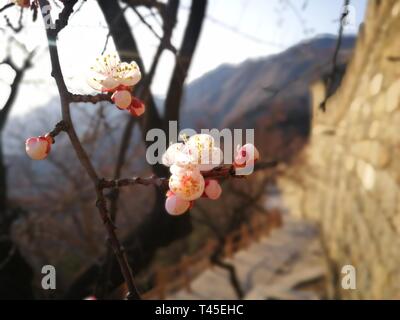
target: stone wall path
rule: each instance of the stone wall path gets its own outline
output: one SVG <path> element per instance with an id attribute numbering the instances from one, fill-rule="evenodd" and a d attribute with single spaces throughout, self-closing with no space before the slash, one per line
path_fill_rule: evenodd
<path id="1" fill-rule="evenodd" d="M 325 286 L 326 272 L 323 255 L 318 235 L 317 229 L 312 225 L 285 215 L 283 227 L 272 231 L 269 237 L 261 238 L 259 242 L 251 244 L 248 248 L 238 252 L 230 259 L 226 259 L 227 262 L 233 263 L 236 268 L 243 289 L 245 293 L 245 299 L 321 299 L 325 297 Z M 219 299 L 237 299 L 229 281 L 227 271 L 218 267 L 212 267 L 201 274 L 191 282 L 191 293 L 184 289 L 168 296 L 168 299 L 204 299 L 208 300 Z"/>

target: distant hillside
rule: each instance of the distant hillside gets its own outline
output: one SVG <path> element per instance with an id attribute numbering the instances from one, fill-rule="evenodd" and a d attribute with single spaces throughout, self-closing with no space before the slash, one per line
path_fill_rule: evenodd
<path id="1" fill-rule="evenodd" d="M 292 134 L 306 136 L 308 132 L 309 120 L 309 87 L 312 82 L 319 79 L 331 69 L 332 56 L 336 43 L 336 38 L 328 36 L 323 36 L 301 43 L 277 55 L 255 60 L 249 60 L 237 66 L 224 65 L 210 72 L 187 86 L 183 105 L 181 111 L 181 127 L 206 128 L 214 127 L 220 129 L 225 127 L 236 128 L 254 128 L 256 132 L 256 138 L 265 155 L 273 157 L 284 157 L 292 152 L 284 150 L 292 139 Z M 348 60 L 355 42 L 355 37 L 345 37 L 339 57 L 340 64 L 345 64 Z"/>

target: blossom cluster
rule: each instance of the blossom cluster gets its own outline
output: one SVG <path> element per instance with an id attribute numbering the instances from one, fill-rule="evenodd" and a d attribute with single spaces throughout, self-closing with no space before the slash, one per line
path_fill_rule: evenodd
<path id="1" fill-rule="evenodd" d="M 91 67 L 89 76 L 87 80 L 89 85 L 94 89 L 101 92 L 112 93 L 111 99 L 119 109 L 129 111 L 134 116 L 141 116 L 145 111 L 145 106 L 142 101 L 135 97 L 131 94 L 133 86 L 139 82 L 141 78 L 141 73 L 137 63 L 133 61 L 129 63 L 125 62 L 121 62 L 117 54 L 106 54 L 96 59 L 96 63 Z"/>
<path id="2" fill-rule="evenodd" d="M 162 163 L 166 166 L 170 167 L 169 191 L 167 192 L 165 206 L 167 212 L 172 215 L 181 215 L 191 208 L 194 200 L 204 197 L 213 200 L 218 199 L 222 193 L 222 189 L 218 181 L 214 179 L 205 179 L 202 173 L 209 171 L 221 165 L 223 154 L 221 149 L 215 146 L 215 142 L 212 136 L 205 134 L 197 134 L 185 140 L 184 143 L 177 143 L 173 144 L 167 149 L 162 158 Z M 259 154 L 256 148 L 250 143 L 238 148 L 234 163 L 235 168 L 243 168 L 247 166 L 252 165 L 258 160 Z"/>
<path id="3" fill-rule="evenodd" d="M 111 99 L 119 109 L 128 111 L 135 116 L 139 116 L 143 114 L 145 110 L 145 106 L 142 101 L 132 95 L 131 92 L 133 88 L 141 79 L 141 72 L 136 62 L 132 61 L 131 63 L 121 62 L 117 54 L 107 54 L 96 59 L 96 64 L 91 69 L 91 74 L 88 80 L 89 85 L 96 90 L 103 92 L 112 93 Z M 33 137 L 26 139 L 26 152 L 29 157 L 34 160 L 42 160 L 46 158 L 51 150 L 51 145 L 55 141 L 48 133 L 45 136 Z M 29 1 L 19 0 L 14 2 L 21 6 L 29 5 Z"/>

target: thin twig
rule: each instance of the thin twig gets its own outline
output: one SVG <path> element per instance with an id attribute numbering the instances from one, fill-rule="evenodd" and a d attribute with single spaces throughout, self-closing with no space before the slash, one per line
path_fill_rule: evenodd
<path id="1" fill-rule="evenodd" d="M 23 62 L 22 67 L 18 68 L 12 60 L 10 56 L 6 57 L 0 64 L 8 64 L 15 72 L 15 76 L 13 81 L 10 87 L 11 90 L 7 100 L 3 107 L 0 111 L 0 129 L 1 131 L 5 124 L 13 104 L 16 98 L 20 84 L 27 70 L 32 67 L 32 61 L 34 56 L 36 52 L 36 48 L 27 54 L 27 55 Z"/>
<path id="2" fill-rule="evenodd" d="M 53 130 L 49 132 L 49 134 L 53 139 L 62 132 L 68 130 L 68 127 L 66 123 L 67 122 L 61 121 L 56 124 L 54 129 Z"/>
<path id="3" fill-rule="evenodd" d="M 11 2 L 12 3 L 9 3 L 0 8 L 0 13 L 11 7 L 13 7 L 15 4 Z"/>
<path id="4" fill-rule="evenodd" d="M 343 11 L 340 18 L 339 25 L 339 29 L 338 36 L 334 53 L 332 59 L 332 68 L 330 74 L 327 79 L 326 91 L 324 100 L 320 103 L 320 109 L 325 112 L 326 110 L 326 105 L 327 101 L 330 96 L 332 91 L 335 84 L 336 76 L 338 69 L 338 57 L 342 43 L 345 20 L 348 15 L 348 7 L 350 3 L 350 0 L 344 0 Z"/>
<path id="5" fill-rule="evenodd" d="M 18 33 L 23 29 L 23 25 L 22 23 L 24 8 L 22 7 L 21 6 L 20 11 L 17 26 L 14 26 L 11 21 L 8 17 L 9 16 L 4 16 L 4 17 L 6 21 L 6 25 L 16 33 Z"/>
<path id="6" fill-rule="evenodd" d="M 149 23 L 147 21 L 141 14 L 137 9 L 136 7 L 132 7 L 133 10 L 139 18 L 140 20 L 150 31 L 157 39 L 161 40 L 162 38 L 154 29 L 152 25 Z"/>
<path id="7" fill-rule="evenodd" d="M 87 103 L 89 102 L 95 104 L 99 102 L 106 101 L 111 102 L 111 94 L 104 94 L 90 95 L 70 94 L 70 96 L 69 98 L 71 102 L 75 102 L 75 103 L 79 102 L 83 102 Z"/>
<path id="8" fill-rule="evenodd" d="M 111 36 L 111 32 L 110 30 L 107 34 L 105 42 L 101 54 L 104 54 L 107 48 L 109 40 Z M 117 15 L 112 23 L 112 24 L 116 23 L 117 20 L 121 18 L 121 16 L 123 16 L 128 7 L 127 5 L 126 7 L 124 7 L 118 15 Z"/>

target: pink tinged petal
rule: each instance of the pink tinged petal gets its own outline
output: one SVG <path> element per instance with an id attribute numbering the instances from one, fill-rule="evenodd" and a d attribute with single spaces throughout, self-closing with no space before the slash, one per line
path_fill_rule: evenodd
<path id="1" fill-rule="evenodd" d="M 252 148 L 252 152 L 254 161 L 258 161 L 260 159 L 260 155 L 258 150 L 254 145 L 250 144 L 249 143 L 249 147 Z"/>
<path id="2" fill-rule="evenodd" d="M 119 86 L 119 84 L 117 80 L 111 77 L 108 77 L 104 79 L 99 81 L 102 87 L 102 90 L 105 91 L 111 91 L 115 89 Z"/>
<path id="3" fill-rule="evenodd" d="M 111 98 L 114 103 L 116 104 L 118 108 L 123 109 L 127 109 L 130 105 L 132 101 L 132 97 L 131 93 L 127 90 L 118 90 L 116 91 L 115 91 Z"/>
<path id="4" fill-rule="evenodd" d="M 89 76 L 87 79 L 87 84 L 92 88 L 97 91 L 102 91 L 103 89 L 103 87 L 99 81 L 99 79 L 94 76 Z"/>
<path id="5" fill-rule="evenodd" d="M 42 139 L 43 138 L 48 142 L 47 149 L 46 148 L 46 152 L 48 155 L 51 149 L 51 146 L 54 142 L 54 138 L 48 133 L 43 137 L 38 137 Z"/>
<path id="6" fill-rule="evenodd" d="M 125 78 L 132 78 L 136 80 L 137 82 L 141 80 L 141 73 L 138 67 L 130 66 L 130 67 L 129 71 L 125 72 Z"/>
<path id="7" fill-rule="evenodd" d="M 50 150 L 50 148 L 51 144 L 50 144 L 48 139 L 44 137 L 31 137 L 33 138 L 28 138 L 26 141 L 26 152 L 29 157 L 34 160 L 42 160 L 46 158 Z"/>
<path id="8" fill-rule="evenodd" d="M 216 147 L 213 148 L 207 152 L 203 152 L 200 163 L 199 167 L 200 171 L 209 171 L 219 166 L 221 163 L 223 159 L 223 153 L 221 149 Z"/>
<path id="9" fill-rule="evenodd" d="M 205 183 L 204 178 L 198 170 L 187 170 L 184 174 L 180 175 L 171 175 L 169 182 L 169 189 L 175 194 L 184 200 L 191 201 L 197 199 L 201 197 L 204 191 Z"/>
<path id="10" fill-rule="evenodd" d="M 89 296 L 85 298 L 83 299 L 85 300 L 97 300 L 96 297 L 92 295 L 93 296 Z"/>
<path id="11" fill-rule="evenodd" d="M 180 143 L 181 148 L 178 149 L 180 150 L 175 150 L 173 158 L 174 164 L 179 166 L 188 168 L 188 169 L 197 167 L 197 162 L 196 160 L 191 153 L 187 145 L 183 143 Z"/>
<path id="12" fill-rule="evenodd" d="M 179 152 L 175 155 L 175 164 L 179 166 L 189 168 L 189 169 L 192 168 L 198 167 L 192 155 L 187 152 L 187 150 L 186 146 L 181 150 L 183 151 Z"/>
<path id="13" fill-rule="evenodd" d="M 211 145 L 209 146 L 214 147 L 214 139 L 211 135 L 205 134 L 196 134 L 192 136 L 189 139 L 187 144 L 191 146 L 194 146 L 198 144 L 207 145 Z"/>
<path id="14" fill-rule="evenodd" d="M 169 146 L 169 147 L 164 153 L 162 157 L 162 162 L 165 166 L 169 166 L 168 167 L 172 165 L 176 162 L 175 158 L 178 152 L 180 152 L 184 145 L 183 143 L 176 143 Z"/>
<path id="15" fill-rule="evenodd" d="M 200 167 L 200 171 L 208 171 L 220 165 L 223 159 L 223 155 L 221 149 L 215 146 L 214 138 L 210 135 L 206 134 L 196 134 L 189 138 L 187 145 L 194 160 Z"/>
<path id="16" fill-rule="evenodd" d="M 87 82 L 89 86 L 98 91 L 103 91 L 104 87 L 102 83 L 104 81 L 110 77 L 109 73 L 102 72 L 99 68 L 92 67 L 90 71 L 87 75 Z"/>
<path id="17" fill-rule="evenodd" d="M 235 157 L 234 165 L 237 167 L 241 168 L 245 167 L 249 165 L 254 165 L 255 162 L 260 159 L 259 153 L 255 146 L 252 144 L 247 144 L 237 149 L 239 150 L 237 152 L 237 153 Z"/>
<path id="18" fill-rule="evenodd" d="M 214 147 L 214 141 L 213 137 L 207 134 L 196 134 L 192 136 L 191 136 L 187 142 L 187 146 L 189 149 L 192 155 L 196 158 L 198 162 L 203 161 L 203 156 L 207 155 L 207 159 L 204 160 L 209 160 L 210 156 L 206 154 L 211 152 Z"/>
<path id="19" fill-rule="evenodd" d="M 104 92 L 111 92 L 117 89 L 119 85 L 118 86 L 118 82 L 114 79 L 110 77 L 105 76 L 101 74 L 95 74 L 88 77 L 87 80 L 88 85 L 94 89 L 94 90 Z"/>
<path id="20" fill-rule="evenodd" d="M 206 186 L 204 192 L 206 196 L 210 199 L 214 200 L 218 199 L 221 195 L 222 193 L 222 189 L 218 181 L 216 180 L 207 180 L 206 182 Z"/>
<path id="21" fill-rule="evenodd" d="M 140 73 L 140 69 L 138 65 L 135 61 L 131 61 L 129 64 L 129 65 L 131 68 L 131 69 L 136 71 Z"/>
<path id="22" fill-rule="evenodd" d="M 137 84 L 141 79 L 141 75 L 140 71 L 137 70 L 126 75 L 121 79 L 120 83 L 127 86 L 133 86 Z"/>
<path id="23" fill-rule="evenodd" d="M 177 196 L 173 194 L 172 194 L 167 197 L 165 204 L 165 208 L 167 212 L 171 215 L 175 216 L 180 215 L 186 212 L 190 207 L 192 202 L 184 200 Z"/>
<path id="24" fill-rule="evenodd" d="M 136 83 L 135 84 L 140 81 L 142 76 L 141 73 L 140 69 L 138 65 L 135 61 L 132 61 L 129 65 L 129 70 L 130 71 L 126 72 L 126 76 L 135 79 Z"/>
<path id="25" fill-rule="evenodd" d="M 134 62 L 128 63 L 124 62 L 119 65 L 117 72 L 115 73 L 115 77 L 119 80 L 120 84 L 128 86 L 133 86 L 139 82 L 141 78 L 141 74 L 138 65 Z"/>
<path id="26" fill-rule="evenodd" d="M 189 172 L 190 173 L 194 171 L 200 173 L 198 166 L 194 165 L 191 164 L 182 166 L 183 165 L 180 165 L 174 164 L 170 166 L 170 171 L 172 175 L 175 175 L 180 176 L 185 175 Z"/>

